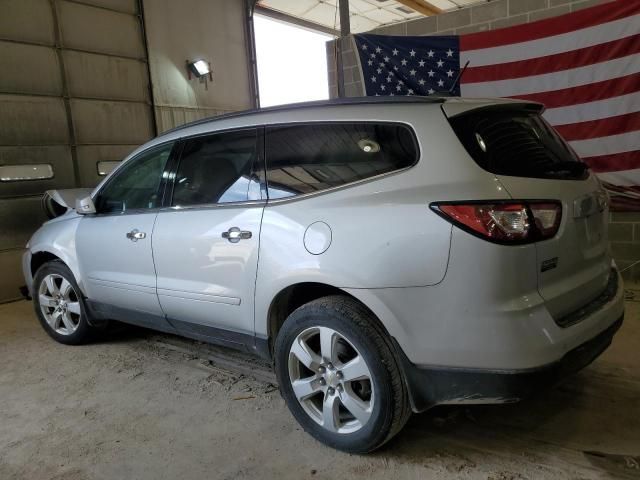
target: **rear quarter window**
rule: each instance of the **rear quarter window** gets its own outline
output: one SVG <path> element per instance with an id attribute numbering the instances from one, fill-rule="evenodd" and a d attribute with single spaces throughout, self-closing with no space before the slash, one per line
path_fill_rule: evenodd
<path id="1" fill-rule="evenodd" d="M 451 118 L 450 122 L 456 134 L 474 161 L 482 168 L 494 174 L 521 177 L 575 180 L 587 178 L 588 174 L 587 167 L 571 148 L 543 118 L 539 113 L 528 110 L 518 110 L 502 108 L 498 109 L 487 108 L 471 111 Z"/>
<path id="2" fill-rule="evenodd" d="M 266 132 L 266 166 L 269 198 L 281 198 L 317 192 L 410 167 L 418 161 L 419 152 L 415 135 L 409 127 L 397 124 L 355 123 L 316 123 L 312 124 L 267 127 Z"/>

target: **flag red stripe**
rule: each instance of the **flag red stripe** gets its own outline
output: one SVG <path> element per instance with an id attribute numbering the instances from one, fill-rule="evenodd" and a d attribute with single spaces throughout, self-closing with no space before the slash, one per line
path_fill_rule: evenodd
<path id="1" fill-rule="evenodd" d="M 461 83 L 471 83 L 511 79 L 555 72 L 594 64 L 635 54 L 640 52 L 640 34 L 632 36 L 594 46 L 554 55 L 545 56 L 532 59 L 477 67 L 469 66 L 461 77 Z"/>
<path id="2" fill-rule="evenodd" d="M 640 89 L 640 73 L 575 87 L 524 95 L 520 95 L 515 98 L 543 103 L 548 108 L 554 108 L 584 103 L 616 97 L 636 92 Z"/>
<path id="3" fill-rule="evenodd" d="M 595 138 L 621 134 L 640 130 L 640 112 L 636 112 L 627 114 L 596 120 L 556 126 L 555 128 L 566 141 L 591 139 Z"/>
<path id="4" fill-rule="evenodd" d="M 640 151 L 631 151 L 622 153 L 583 158 L 582 160 L 586 162 L 594 172 L 608 172 L 637 169 L 640 168 Z"/>
<path id="5" fill-rule="evenodd" d="M 501 29 L 484 32 L 473 33 L 460 36 L 460 48 L 464 51 L 495 47 L 505 45 L 529 41 L 570 32 L 584 28 L 602 24 L 629 16 L 640 12 L 640 1 L 615 0 L 597 6 L 555 17 L 534 22 Z"/>
<path id="6" fill-rule="evenodd" d="M 616 211 L 621 211 L 636 212 L 640 210 L 640 200 L 636 199 L 630 199 L 610 192 L 611 200 L 611 210 Z"/>
<path id="7" fill-rule="evenodd" d="M 601 179 L 602 182 L 605 187 L 612 192 L 631 193 L 640 195 L 640 187 L 636 185 L 616 185 L 608 182 Z"/>

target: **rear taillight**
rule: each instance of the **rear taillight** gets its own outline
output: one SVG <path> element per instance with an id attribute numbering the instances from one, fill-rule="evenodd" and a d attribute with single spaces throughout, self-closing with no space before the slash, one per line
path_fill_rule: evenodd
<path id="1" fill-rule="evenodd" d="M 560 223 L 562 210 L 560 202 L 550 201 L 512 201 L 506 202 L 444 202 L 431 204 L 431 208 L 442 217 L 470 233 L 484 239 L 503 244 L 523 244 L 552 238 L 557 233 Z"/>

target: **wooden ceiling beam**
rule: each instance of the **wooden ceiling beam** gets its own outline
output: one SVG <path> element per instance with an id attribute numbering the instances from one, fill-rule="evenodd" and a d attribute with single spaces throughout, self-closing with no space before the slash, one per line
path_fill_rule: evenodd
<path id="1" fill-rule="evenodd" d="M 404 6 L 409 8 L 417 12 L 427 16 L 436 15 L 441 13 L 444 11 L 439 8 L 425 0 L 395 0 Z"/>

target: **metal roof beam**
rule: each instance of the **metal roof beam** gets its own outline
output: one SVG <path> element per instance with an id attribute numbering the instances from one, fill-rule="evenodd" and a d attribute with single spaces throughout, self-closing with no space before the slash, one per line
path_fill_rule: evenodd
<path id="1" fill-rule="evenodd" d="M 327 34 L 336 37 L 340 37 L 340 31 L 323 25 L 300 18 L 265 6 L 260 4 L 256 4 L 254 11 L 255 14 L 266 16 L 276 20 L 295 25 L 309 30 Z"/>

